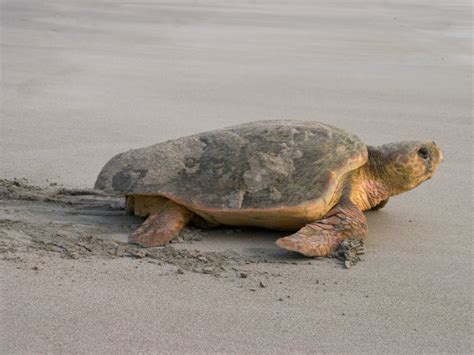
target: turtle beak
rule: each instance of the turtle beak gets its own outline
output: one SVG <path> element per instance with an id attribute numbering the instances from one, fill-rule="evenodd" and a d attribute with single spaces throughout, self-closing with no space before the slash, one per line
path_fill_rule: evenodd
<path id="1" fill-rule="evenodd" d="M 431 157 L 431 163 L 430 161 L 432 168 L 432 173 L 434 173 L 439 165 L 443 162 L 443 155 L 441 149 L 437 146 L 435 142 L 431 142 L 427 144 L 427 148 L 429 149 Z"/>
<path id="2" fill-rule="evenodd" d="M 442 152 L 438 147 L 434 141 L 433 140 L 431 147 L 432 154 L 436 163 L 439 164 L 443 161 L 443 156 Z"/>

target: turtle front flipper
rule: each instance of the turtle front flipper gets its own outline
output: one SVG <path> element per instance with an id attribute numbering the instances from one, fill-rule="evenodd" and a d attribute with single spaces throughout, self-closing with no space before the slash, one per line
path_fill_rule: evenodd
<path id="1" fill-rule="evenodd" d="M 190 220 L 193 214 L 190 210 L 170 200 L 163 207 L 158 213 L 151 213 L 148 217 L 129 238 L 129 242 L 131 243 L 140 245 L 144 247 L 150 247 L 161 246 L 167 243 L 177 235 L 186 225 Z"/>
<path id="2" fill-rule="evenodd" d="M 335 251 L 341 242 L 347 238 L 362 239 L 367 235 L 368 231 L 365 217 L 360 209 L 350 202 L 341 202 L 335 207 L 322 219 L 311 223 L 302 228 L 296 233 L 286 237 L 278 239 L 276 243 L 279 247 L 298 252 L 306 256 L 328 256 Z"/>

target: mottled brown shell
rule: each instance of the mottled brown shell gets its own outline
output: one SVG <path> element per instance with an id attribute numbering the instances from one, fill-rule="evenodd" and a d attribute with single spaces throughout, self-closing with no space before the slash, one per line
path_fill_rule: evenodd
<path id="1" fill-rule="evenodd" d="M 316 202 L 320 205 L 329 203 L 335 190 L 335 186 L 347 172 L 355 169 L 367 162 L 367 147 L 357 136 L 343 130 L 316 122 L 296 121 L 263 121 L 245 124 L 168 141 L 117 155 L 106 164 L 98 176 L 95 188 L 127 194 L 149 194 L 165 196 L 185 205 L 215 210 L 271 209 L 305 205 Z"/>

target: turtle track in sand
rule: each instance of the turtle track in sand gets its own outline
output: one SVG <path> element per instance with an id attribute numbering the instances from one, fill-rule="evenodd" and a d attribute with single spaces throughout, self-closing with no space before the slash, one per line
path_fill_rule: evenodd
<path id="1" fill-rule="evenodd" d="M 264 238 L 264 246 L 236 252 L 222 248 L 215 250 L 209 247 L 214 241 L 204 242 L 214 234 L 225 246 L 226 235 L 238 236 L 241 231 L 233 229 L 221 229 L 209 232 L 190 227 L 185 229 L 173 243 L 164 247 L 146 249 L 127 243 L 127 237 L 144 219 L 125 215 L 123 198 L 88 189 L 69 189 L 56 186 L 40 187 L 31 185 L 25 180 L 10 180 L 0 179 L 0 259 L 21 262 L 26 255 L 35 254 L 39 256 L 57 257 L 75 259 L 95 257 L 104 258 L 116 258 L 125 257 L 143 259 L 160 265 L 169 264 L 174 265 L 178 272 L 188 271 L 216 275 L 241 275 L 243 268 L 247 272 L 252 265 L 262 263 L 289 264 L 309 264 L 312 260 L 288 253 L 275 247 L 271 233 Z M 344 263 L 344 255 L 352 255 L 344 245 L 345 250 L 336 255 Z"/>

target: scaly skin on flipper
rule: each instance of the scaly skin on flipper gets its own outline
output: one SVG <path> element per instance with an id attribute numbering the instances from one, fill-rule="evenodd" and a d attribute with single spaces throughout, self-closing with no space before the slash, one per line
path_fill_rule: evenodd
<path id="1" fill-rule="evenodd" d="M 343 240 L 347 238 L 361 239 L 365 237 L 368 231 L 365 217 L 360 209 L 351 202 L 347 200 L 343 200 L 322 219 L 309 224 L 304 227 L 294 234 L 277 240 L 276 244 L 281 247 L 289 250 L 298 252 L 306 256 L 327 256 L 333 253 L 341 242 Z"/>
<path id="2" fill-rule="evenodd" d="M 186 208 L 171 201 L 167 201 L 159 213 L 151 214 L 129 238 L 129 243 L 137 244 L 146 247 L 152 247 L 161 246 L 167 243 L 177 235 L 186 225 L 192 217 L 193 213 Z"/>

